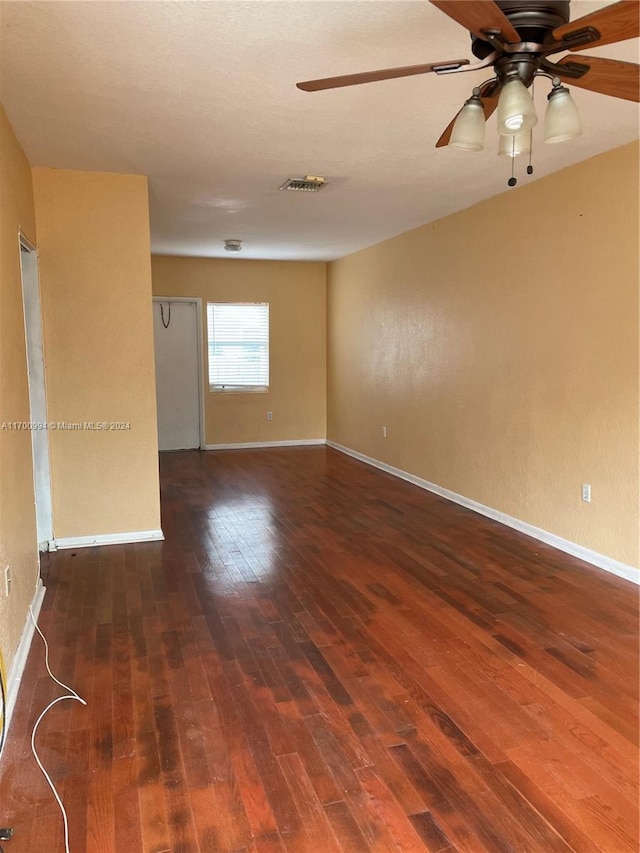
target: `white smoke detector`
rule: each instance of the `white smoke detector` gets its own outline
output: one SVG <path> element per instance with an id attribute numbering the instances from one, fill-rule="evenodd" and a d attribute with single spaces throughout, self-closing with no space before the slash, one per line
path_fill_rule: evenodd
<path id="1" fill-rule="evenodd" d="M 225 251 L 232 252 L 240 252 L 242 249 L 242 241 L 237 239 L 228 239 L 224 241 L 224 245 Z"/>

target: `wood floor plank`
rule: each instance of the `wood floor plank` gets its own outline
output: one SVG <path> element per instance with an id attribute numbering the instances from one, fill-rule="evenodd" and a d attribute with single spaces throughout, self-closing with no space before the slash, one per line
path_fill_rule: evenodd
<path id="1" fill-rule="evenodd" d="M 415 814 L 408 815 L 403 809 L 398 801 L 372 767 L 358 769 L 357 774 L 373 808 L 377 811 L 381 819 L 387 827 L 397 849 L 407 851 L 419 849 L 422 841 L 428 850 L 439 851 L 447 848 L 451 849 L 451 845 L 444 836 L 435 843 L 433 837 L 426 839 L 420 827 L 420 821 L 416 824 L 414 820 Z M 440 841 L 446 842 L 441 845 Z"/>
<path id="2" fill-rule="evenodd" d="M 334 832 L 338 839 L 342 850 L 346 853 L 366 853 L 372 849 L 366 840 L 345 801 L 340 801 L 324 806 Z"/>
<path id="3" fill-rule="evenodd" d="M 278 761 L 290 790 L 303 824 L 305 837 L 304 844 L 295 849 L 314 851 L 321 850 L 325 853 L 339 853 L 341 848 L 308 776 L 299 755 L 295 753 L 279 756 Z"/>
<path id="4" fill-rule="evenodd" d="M 41 755 L 67 806 L 73 853 L 485 853 L 638 853 L 638 587 L 326 447 L 160 454 L 163 541 L 56 552 L 42 560 L 47 589 L 39 620 L 51 644 L 51 668 L 89 703 L 61 702 L 44 719 L 37 738 Z M 35 637 L 28 658 L 0 771 L 0 822 L 16 829 L 6 853 L 64 853 L 61 814 L 30 752 L 31 727 L 42 710 L 60 692 L 45 672 L 42 643 Z"/>

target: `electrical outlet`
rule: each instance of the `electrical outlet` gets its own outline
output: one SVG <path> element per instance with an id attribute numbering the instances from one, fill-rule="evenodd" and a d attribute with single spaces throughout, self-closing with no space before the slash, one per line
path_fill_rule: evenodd
<path id="1" fill-rule="evenodd" d="M 582 484 L 582 501 L 587 502 L 591 502 L 591 488 L 590 484 Z"/>
<path id="2" fill-rule="evenodd" d="M 273 414 L 270 410 L 266 415 L 267 420 L 272 420 Z"/>
<path id="3" fill-rule="evenodd" d="M 387 437 L 387 430 L 386 426 L 382 426 L 382 437 L 385 438 Z"/>
<path id="4" fill-rule="evenodd" d="M 10 593 L 11 583 L 11 568 L 7 565 L 5 568 L 5 595 L 8 597 Z"/>

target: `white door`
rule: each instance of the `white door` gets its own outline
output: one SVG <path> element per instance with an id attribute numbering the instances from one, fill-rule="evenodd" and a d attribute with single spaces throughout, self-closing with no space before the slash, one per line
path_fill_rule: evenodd
<path id="1" fill-rule="evenodd" d="M 198 304 L 194 301 L 174 301 L 153 298 L 158 435 L 159 451 L 200 448 L 200 368 L 199 345 L 200 337 Z"/>
<path id="2" fill-rule="evenodd" d="M 30 412 L 30 420 L 34 425 L 31 430 L 35 505 L 38 545 L 39 551 L 48 550 L 53 539 L 52 510 L 48 432 L 45 428 L 47 421 L 47 410 L 42 325 L 37 251 L 21 234 L 19 243 L 20 247 L 21 270 L 27 358 Z"/>

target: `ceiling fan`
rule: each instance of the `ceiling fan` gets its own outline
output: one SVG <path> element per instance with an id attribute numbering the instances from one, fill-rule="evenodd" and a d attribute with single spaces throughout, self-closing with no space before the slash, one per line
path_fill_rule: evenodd
<path id="1" fill-rule="evenodd" d="M 501 135 L 501 153 L 515 154 L 528 150 L 526 139 L 537 118 L 531 97 L 527 90 L 538 76 L 550 78 L 553 84 L 545 117 L 545 142 L 557 142 L 577 136 L 581 131 L 576 107 L 562 81 L 599 93 L 638 102 L 640 98 L 640 66 L 634 63 L 574 53 L 591 47 L 609 44 L 637 37 L 640 33 L 640 0 L 623 0 L 570 22 L 570 0 L 429 0 L 435 6 L 470 32 L 471 50 L 477 61 L 463 59 L 386 69 L 301 82 L 296 85 L 303 91 L 316 91 L 432 72 L 441 75 L 492 68 L 493 76 L 474 89 L 472 95 L 438 139 L 436 147 L 449 145 L 468 150 L 478 150 L 483 147 L 486 120 L 498 109 L 498 130 Z M 571 51 L 558 61 L 550 61 L 549 56 L 564 51 Z"/>

